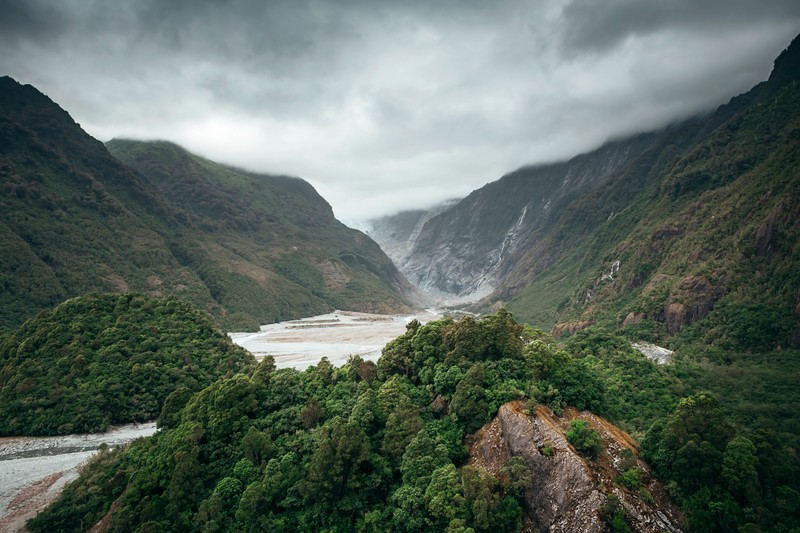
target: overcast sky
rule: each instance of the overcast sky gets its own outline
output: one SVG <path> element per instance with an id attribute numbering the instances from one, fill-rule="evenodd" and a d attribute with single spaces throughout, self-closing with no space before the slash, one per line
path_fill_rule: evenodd
<path id="1" fill-rule="evenodd" d="M 90 134 L 103 141 L 116 137 L 171 140 L 209 158 L 259 171 L 295 175 L 308 179 L 333 206 L 338 218 L 354 220 L 430 205 L 447 198 L 458 197 L 525 164 L 563 159 L 593 148 L 610 138 L 654 128 L 714 107 L 768 77 L 774 59 L 800 30 L 800 0 L 452 0 L 406 1 L 352 0 L 331 1 L 197 0 L 0 0 L 0 73 L 37 87 L 70 113 Z"/>

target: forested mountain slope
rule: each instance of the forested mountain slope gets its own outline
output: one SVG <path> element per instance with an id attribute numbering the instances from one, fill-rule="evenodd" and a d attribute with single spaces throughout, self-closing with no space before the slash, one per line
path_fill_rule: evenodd
<path id="1" fill-rule="evenodd" d="M 339 307 L 357 310 L 393 310 L 404 308 L 404 281 L 388 259 L 368 237 L 337 222 L 328 205 L 306 182 L 293 178 L 257 175 L 216 165 L 167 143 L 136 143 L 119 141 L 112 144 L 119 156 L 143 171 L 138 173 L 111 155 L 104 145 L 86 134 L 65 111 L 35 89 L 5 77 L 0 78 L 0 236 L 0 298 L 0 328 L 10 329 L 41 310 L 72 296 L 92 291 L 137 291 L 158 295 L 175 294 L 211 312 L 225 328 L 244 329 L 286 318 L 305 316 Z"/>
<path id="2" fill-rule="evenodd" d="M 523 317 L 548 326 L 557 321 L 579 321 L 634 328 L 642 336 L 659 339 L 678 334 L 733 349 L 763 350 L 800 343 L 800 274 L 800 201 L 800 87 L 797 83 L 800 39 L 777 59 L 770 79 L 701 121 L 693 121 L 674 130 L 686 139 L 693 129 L 692 141 L 662 169 L 641 173 L 630 170 L 569 206 L 543 242 L 531 243 L 502 283 L 495 297 L 510 300 L 509 307 Z M 654 161 L 655 152 L 640 159 L 642 166 Z"/>
<path id="3" fill-rule="evenodd" d="M 329 204 L 305 181 L 294 177 L 261 175 L 221 165 L 192 154 L 171 143 L 112 140 L 107 145 L 112 155 L 138 172 L 203 236 L 196 244 L 179 237 L 170 242 L 173 253 L 182 263 L 213 279 L 209 287 L 215 299 L 224 305 L 248 309 L 252 315 L 268 301 L 278 309 L 275 319 L 313 315 L 333 307 L 371 312 L 390 312 L 405 308 L 404 294 L 410 286 L 376 244 L 361 232 L 347 227 L 336 219 Z M 217 285 L 213 280 L 221 271 L 229 274 Z"/>
<path id="4" fill-rule="evenodd" d="M 647 531 L 734 531 L 743 526 L 781 532 L 800 526 L 800 471 L 798 431 L 791 419 L 792 398 L 773 402 L 774 413 L 761 412 L 761 421 L 752 424 L 732 402 L 737 392 L 715 384 L 725 404 L 703 390 L 705 371 L 689 358 L 679 357 L 670 365 L 657 365 L 632 348 L 624 338 L 593 328 L 581 331 L 560 346 L 548 334 L 517 323 L 506 311 L 492 315 L 409 324 L 406 333 L 388 344 L 377 364 L 354 358 L 338 369 L 325 360 L 303 372 L 276 368 L 269 357 L 245 373 L 219 381 L 193 396 L 174 394 L 161 411 L 159 433 L 123 449 L 100 454 L 52 506 L 27 525 L 31 531 L 81 531 L 94 522 L 111 531 L 317 531 L 565 531 Z M 790 376 L 772 383 L 791 396 Z M 787 371 L 796 372 L 797 350 Z M 757 393 L 757 386 L 748 386 L 746 397 Z M 753 385 L 763 377 L 756 368 Z"/>
<path id="5" fill-rule="evenodd" d="M 490 316 L 409 324 L 406 333 L 386 346 L 378 365 L 355 358 L 339 369 L 324 361 L 302 373 L 291 369 L 275 370 L 269 357 L 250 372 L 220 381 L 181 403 L 173 402 L 162 410 L 163 431 L 124 450 L 101 454 L 53 506 L 28 524 L 31 531 L 75 531 L 99 521 L 111 531 L 470 531 L 516 531 L 583 524 L 591 531 L 602 531 L 607 523 L 630 524 L 636 531 L 659 531 L 681 520 L 665 492 L 637 456 L 635 443 L 618 429 L 596 416 L 571 410 L 559 419 L 546 407 L 520 401 L 534 391 L 560 387 L 564 392 L 550 395 L 555 409 L 563 401 L 608 412 L 634 399 L 630 388 L 607 404 L 584 364 L 559 350 L 545 334 L 522 327 L 505 312 Z M 668 380 L 668 374 L 634 352 L 630 357 L 647 367 L 631 381 Z M 660 410 L 675 404 L 672 398 Z"/>
<path id="6" fill-rule="evenodd" d="M 483 297 L 482 307 L 504 304 L 522 319 L 549 329 L 557 323 L 570 332 L 592 323 L 635 328 L 634 334 L 655 340 L 680 333 L 746 349 L 784 346 L 800 342 L 800 284 L 798 262 L 800 163 L 798 159 L 800 40 L 796 39 L 777 59 L 770 79 L 705 116 L 655 132 L 616 141 L 567 162 L 521 169 L 477 190 L 449 210 L 426 222 L 402 268 L 413 283 L 455 295 Z M 707 325 L 693 329 L 686 326 L 708 316 Z"/>

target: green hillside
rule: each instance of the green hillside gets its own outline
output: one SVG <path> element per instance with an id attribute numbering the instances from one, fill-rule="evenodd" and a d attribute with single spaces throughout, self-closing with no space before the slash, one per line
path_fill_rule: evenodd
<path id="1" fill-rule="evenodd" d="M 732 351 L 760 351 L 800 344 L 800 269 L 797 262 L 800 252 L 800 130 L 800 88 L 795 81 L 797 71 L 783 72 L 800 46 L 797 42 L 778 59 L 771 80 L 727 105 L 703 121 L 694 121 L 678 128 L 616 181 L 584 196 L 564 211 L 556 228 L 549 235 L 544 255 L 558 258 L 539 272 L 522 291 L 511 297 L 508 307 L 523 319 L 549 328 L 556 322 L 621 327 L 632 337 L 671 343 L 698 341 Z M 667 155 L 674 144 L 683 144 L 682 152 L 653 172 L 653 159 Z M 608 277 L 613 262 L 619 261 L 619 271 Z M 700 129 L 709 129 L 697 140 Z"/>
<path id="2" fill-rule="evenodd" d="M 233 344 L 228 337 L 216 328 L 205 313 L 176 298 L 153 298 L 128 294 L 97 294 L 70 299 L 51 310 L 42 312 L 5 338 L 0 346 L 0 436 L 19 435 L 46 435 L 104 431 L 109 425 L 153 420 L 157 417 L 168 395 L 179 388 L 189 391 L 200 390 L 223 376 L 243 371 L 256 364 L 252 355 Z"/>
<path id="3" fill-rule="evenodd" d="M 221 380 L 191 398 L 178 414 L 162 413 L 176 422 L 152 437 L 132 445 L 127 451 L 101 454 L 53 506 L 28 524 L 31 531 L 75 531 L 100 519 L 116 499 L 109 521 L 111 531 L 518 531 L 522 525 L 525 487 L 530 481 L 522 458 L 496 473 L 467 464 L 468 449 L 462 439 L 491 419 L 501 405 L 556 383 L 569 389 L 564 400 L 591 399 L 603 410 L 595 393 L 596 381 L 575 379 L 587 374 L 584 365 L 558 350 L 545 334 L 524 328 L 504 312 L 481 319 L 441 320 L 422 325 L 412 321 L 405 334 L 388 344 L 378 365 L 355 358 L 340 368 L 334 368 L 325 360 L 303 372 L 287 369 L 276 370 L 268 358 L 251 373 Z"/>
<path id="4" fill-rule="evenodd" d="M 110 144 L 121 159 L 142 170 L 138 173 L 110 154 L 104 145 L 87 135 L 64 111 L 34 88 L 5 77 L 0 78 L 0 300 L 0 330 L 14 328 L 26 319 L 68 297 L 95 291 L 133 291 L 158 296 L 175 295 L 208 310 L 225 329 L 255 329 L 258 325 L 342 308 L 365 311 L 405 309 L 404 281 L 389 260 L 368 237 L 337 222 L 326 202 L 301 179 L 258 175 L 222 167 L 165 143 L 138 143 L 119 141 Z"/>
<path id="5" fill-rule="evenodd" d="M 404 301 L 398 292 L 405 289 L 405 282 L 392 263 L 371 239 L 337 221 L 328 203 L 305 181 L 293 177 L 260 175 L 224 166 L 192 154 L 172 143 L 111 140 L 107 146 L 112 154 L 147 180 L 202 236 L 199 244 L 191 246 L 179 234 L 169 242 L 174 255 L 197 272 L 205 281 L 215 300 L 225 307 L 237 307 L 252 316 L 271 306 L 272 321 L 300 316 L 309 316 L 336 308 L 388 313 L 403 308 Z"/>

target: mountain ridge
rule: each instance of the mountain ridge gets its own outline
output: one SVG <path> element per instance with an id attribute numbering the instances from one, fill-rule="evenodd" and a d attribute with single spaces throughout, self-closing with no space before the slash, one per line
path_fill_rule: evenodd
<path id="1" fill-rule="evenodd" d="M 254 329 L 264 323 L 327 312 L 337 307 L 366 311 L 400 311 L 408 308 L 404 294 L 408 284 L 370 238 L 337 222 L 327 204 L 310 185 L 298 178 L 274 177 L 235 170 L 192 155 L 174 145 L 134 143 L 139 159 L 153 163 L 141 173 L 112 155 L 103 144 L 89 136 L 64 110 L 34 88 L 5 77 L 0 82 L 0 185 L 3 189 L 0 246 L 2 250 L 0 288 L 4 300 L 0 328 L 7 329 L 71 296 L 94 291 L 137 291 L 155 295 L 175 294 L 210 312 L 227 329 Z M 164 177 L 175 180 L 167 187 Z"/>

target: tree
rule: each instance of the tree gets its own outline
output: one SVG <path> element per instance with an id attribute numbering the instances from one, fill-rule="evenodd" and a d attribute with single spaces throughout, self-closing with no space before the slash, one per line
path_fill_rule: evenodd
<path id="1" fill-rule="evenodd" d="M 202 502 L 197 513 L 194 518 L 194 526 L 204 532 L 215 532 L 223 530 L 226 524 L 231 520 L 237 509 L 239 500 L 243 490 L 242 484 L 238 479 L 231 477 L 225 477 L 219 481 L 210 497 Z"/>
<path id="2" fill-rule="evenodd" d="M 253 381 L 265 385 L 269 384 L 270 379 L 276 368 L 273 356 L 267 355 L 262 360 L 254 369 L 252 376 Z"/>
<path id="3" fill-rule="evenodd" d="M 459 382 L 450 405 L 450 413 L 455 416 L 456 420 L 463 425 L 468 433 L 474 432 L 487 422 L 489 417 L 488 404 L 484 387 L 484 366 L 480 363 L 475 363 L 468 371 L 464 378 Z"/>
<path id="4" fill-rule="evenodd" d="M 570 428 L 566 434 L 568 441 L 581 453 L 586 454 L 595 459 L 602 449 L 602 444 L 599 432 L 595 429 L 590 427 L 587 421 L 579 419 L 575 419 L 570 422 Z"/>
<path id="5" fill-rule="evenodd" d="M 381 450 L 391 461 L 399 461 L 405 451 L 406 447 L 422 428 L 423 423 L 418 410 L 407 397 L 404 397 L 401 402 L 393 412 L 388 417 Z"/>
<path id="6" fill-rule="evenodd" d="M 404 485 L 413 485 L 424 490 L 430 482 L 431 473 L 436 469 L 451 463 L 446 446 L 431 437 L 427 430 L 421 429 L 406 447 L 401 463 L 400 468 Z"/>
<path id="7" fill-rule="evenodd" d="M 180 414 L 182 409 L 186 405 L 193 394 L 193 391 L 187 387 L 181 386 L 167 396 L 162 407 L 160 415 L 157 421 L 157 427 L 162 429 L 167 428 L 175 428 L 180 422 Z"/>
<path id="8" fill-rule="evenodd" d="M 412 485 L 403 484 L 391 495 L 391 502 L 394 506 L 392 514 L 392 525 L 391 530 L 400 531 L 416 532 L 425 530 L 428 512 L 424 488 Z"/>
<path id="9" fill-rule="evenodd" d="M 722 476 L 732 494 L 742 503 L 755 503 L 758 493 L 758 459 L 756 447 L 747 437 L 737 436 L 730 441 L 726 447 L 722 460 Z"/>
<path id="10" fill-rule="evenodd" d="M 500 473 L 505 480 L 506 489 L 508 493 L 519 500 L 523 499 L 525 491 L 532 486 L 533 480 L 531 468 L 524 458 L 520 456 L 516 456 L 509 459 L 507 463 L 501 468 Z"/>
<path id="11" fill-rule="evenodd" d="M 473 524 L 478 531 L 487 531 L 493 527 L 501 530 L 505 529 L 502 522 L 498 520 L 502 506 L 503 496 L 500 484 L 496 478 L 481 468 L 466 466 L 461 469 L 461 479 L 466 506 L 469 512 L 469 523 Z"/>
<path id="12" fill-rule="evenodd" d="M 377 435 L 381 426 L 383 425 L 383 421 L 377 401 L 377 396 L 374 390 L 368 389 L 358 397 L 350 414 L 349 421 L 357 424 L 370 436 Z"/>
<path id="13" fill-rule="evenodd" d="M 432 529 L 438 531 L 444 531 L 453 519 L 466 517 L 465 500 L 459 474 L 455 466 L 450 463 L 437 469 L 432 473 L 430 482 L 424 495 L 429 515 L 429 524 Z"/>
<path id="14" fill-rule="evenodd" d="M 266 530 L 267 528 L 264 512 L 268 504 L 265 487 L 261 482 L 256 481 L 249 484 L 244 491 L 240 499 L 235 515 L 237 525 L 237 529 L 253 533 Z"/>
<path id="15" fill-rule="evenodd" d="M 354 488 L 360 467 L 369 459 L 370 444 L 364 431 L 356 424 L 347 422 L 339 417 L 334 417 L 322 430 L 318 443 L 318 447 L 311 459 L 307 479 L 306 493 L 310 500 L 319 500 L 328 503 L 332 503 L 341 499 L 349 488 Z"/>
<path id="16" fill-rule="evenodd" d="M 245 457 L 254 465 L 259 465 L 268 459 L 272 449 L 271 439 L 267 433 L 260 431 L 251 426 L 241 441 L 240 448 Z"/>
<path id="17" fill-rule="evenodd" d="M 664 430 L 663 439 L 670 448 L 677 450 L 691 440 L 699 441 L 704 440 L 710 442 L 717 450 L 722 451 L 733 433 L 732 428 L 724 414 L 717 399 L 710 392 L 701 392 L 693 396 L 681 400 L 675 412 L 668 422 Z"/>
<path id="18" fill-rule="evenodd" d="M 308 429 L 315 428 L 323 415 L 323 410 L 318 401 L 312 398 L 307 403 L 301 414 L 301 418 L 303 426 Z"/>
<path id="19" fill-rule="evenodd" d="M 561 394 L 561 398 L 565 404 L 574 406 L 578 409 L 602 413 L 606 406 L 604 385 L 597 373 L 592 369 L 587 367 L 581 360 L 573 360 L 553 372 L 550 381 Z"/>

